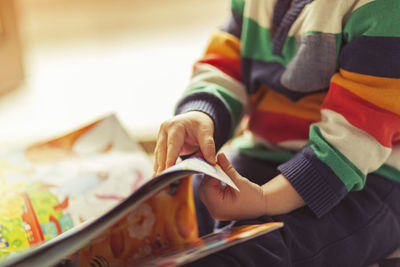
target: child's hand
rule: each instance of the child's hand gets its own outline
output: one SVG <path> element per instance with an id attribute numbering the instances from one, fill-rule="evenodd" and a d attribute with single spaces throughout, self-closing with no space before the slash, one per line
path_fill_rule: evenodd
<path id="1" fill-rule="evenodd" d="M 165 121 L 161 126 L 158 134 L 155 152 L 154 176 L 158 175 L 165 169 L 175 164 L 179 155 L 191 154 L 200 149 L 205 159 L 211 164 L 215 164 L 215 146 L 213 138 L 214 130 L 214 124 L 211 118 L 207 114 L 200 112 L 194 111 L 178 115 L 169 120 Z"/>
<path id="2" fill-rule="evenodd" d="M 222 185 L 219 180 L 209 177 L 204 177 L 199 189 L 201 199 L 208 209 L 212 217 L 221 220 L 228 220 L 252 218 L 256 218 L 265 214 L 265 209 L 266 201 L 261 187 L 258 185 L 241 176 L 233 167 L 224 154 L 218 154 L 218 163 L 226 174 L 230 177 L 239 189 L 240 193 L 231 187 Z"/>
<path id="3" fill-rule="evenodd" d="M 266 178 L 266 183 L 260 186 L 241 176 L 233 167 L 224 154 L 218 154 L 218 163 L 226 174 L 230 177 L 239 189 L 239 192 L 228 186 L 223 186 L 220 181 L 210 177 L 205 177 L 202 182 L 199 189 L 201 200 L 206 206 L 212 217 L 222 220 L 232 220 L 256 218 L 265 215 L 271 216 L 276 215 L 285 214 L 290 212 L 305 205 L 304 201 L 287 179 L 281 173 L 272 179 Z"/>

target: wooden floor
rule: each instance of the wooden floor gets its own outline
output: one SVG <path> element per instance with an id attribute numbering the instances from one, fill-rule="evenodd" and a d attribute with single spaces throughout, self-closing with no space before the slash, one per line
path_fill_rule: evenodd
<path id="1" fill-rule="evenodd" d="M 0 151 L 23 141 L 37 140 L 59 134 L 110 112 L 115 112 L 133 134 L 142 138 L 153 138 L 160 123 L 171 116 L 173 105 L 185 87 L 190 76 L 192 64 L 202 53 L 208 37 L 214 29 L 224 23 L 227 17 L 228 0 L 19 0 L 15 0 L 18 13 L 25 74 L 24 85 L 0 98 Z"/>

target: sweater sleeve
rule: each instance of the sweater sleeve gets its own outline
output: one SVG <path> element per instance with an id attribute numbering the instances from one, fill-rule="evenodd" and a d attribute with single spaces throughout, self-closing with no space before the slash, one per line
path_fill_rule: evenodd
<path id="1" fill-rule="evenodd" d="M 308 205 L 319 218 L 332 209 L 350 190 L 360 190 L 364 187 L 367 175 L 382 166 L 392 153 L 392 147 L 400 143 L 400 8 L 397 0 L 371 1 L 352 12 L 343 29 L 343 47 L 340 53 L 339 62 L 339 70 L 332 78 L 328 94 L 321 108 L 322 120 L 310 126 L 309 143 L 294 158 L 277 167 L 289 180 Z"/>
<path id="2" fill-rule="evenodd" d="M 214 138 L 218 150 L 233 134 L 235 129 L 247 107 L 247 94 L 242 79 L 240 53 L 240 40 L 244 2 L 243 0 L 231 0 L 231 14 L 230 19 L 226 26 L 215 31 L 210 40 L 204 55 L 200 60 L 195 63 L 190 83 L 183 96 L 176 105 L 175 113 L 179 114 L 194 110 L 203 112 L 207 114 L 213 119 L 215 127 Z"/>

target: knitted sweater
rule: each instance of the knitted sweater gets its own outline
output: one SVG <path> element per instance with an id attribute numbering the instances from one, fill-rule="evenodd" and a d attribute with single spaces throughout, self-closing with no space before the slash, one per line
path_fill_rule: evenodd
<path id="1" fill-rule="evenodd" d="M 247 133 L 233 143 L 242 153 L 282 163 L 278 168 L 290 182 L 315 214 L 320 218 L 342 200 L 350 190 L 362 190 L 369 173 L 376 172 L 390 179 L 400 181 L 400 0 L 395 0 L 231 0 L 231 17 L 228 24 L 214 33 L 203 58 L 195 64 L 191 83 L 176 107 L 176 113 L 198 110 L 206 113 L 213 119 L 215 126 L 215 141 L 218 148 L 230 138 L 244 115 L 248 117 Z"/>

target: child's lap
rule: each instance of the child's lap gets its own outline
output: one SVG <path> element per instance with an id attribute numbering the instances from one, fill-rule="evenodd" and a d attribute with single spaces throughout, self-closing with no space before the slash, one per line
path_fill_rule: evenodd
<path id="1" fill-rule="evenodd" d="M 364 266 L 372 263 L 385 256 L 400 245 L 400 184 L 375 175 L 369 175 L 365 188 L 361 191 L 351 192 L 334 208 L 320 219 L 316 218 L 309 208 L 305 207 L 285 215 L 271 217 L 267 216 L 251 220 L 237 221 L 234 225 L 261 223 L 273 221 L 283 221 L 285 225 L 280 231 L 273 232 L 220 252 L 196 262 L 192 266 L 204 266 L 208 264 L 212 266 L 340 266 Z M 267 162 L 235 153 L 230 155 L 232 163 L 242 175 L 261 185 L 278 173 L 276 169 L 277 163 Z M 199 215 L 199 224 L 209 224 L 204 229 L 212 230 L 211 220 L 205 212 L 204 206 Z M 201 205 L 197 200 L 197 206 Z"/>

